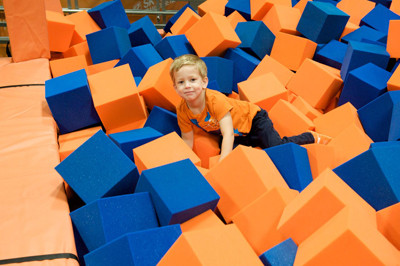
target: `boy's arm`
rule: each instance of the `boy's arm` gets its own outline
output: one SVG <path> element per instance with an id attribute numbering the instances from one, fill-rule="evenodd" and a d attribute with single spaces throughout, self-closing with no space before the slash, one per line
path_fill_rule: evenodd
<path id="1" fill-rule="evenodd" d="M 187 145 L 192 149 L 193 149 L 193 144 L 194 134 L 193 130 L 188 132 L 184 133 L 186 132 L 181 132 L 181 134 L 182 138 Z"/>
<path id="2" fill-rule="evenodd" d="M 231 152 L 233 148 L 234 138 L 233 124 L 232 119 L 230 112 L 229 112 L 219 121 L 222 138 L 221 151 L 219 161 L 220 161 L 224 158 Z"/>

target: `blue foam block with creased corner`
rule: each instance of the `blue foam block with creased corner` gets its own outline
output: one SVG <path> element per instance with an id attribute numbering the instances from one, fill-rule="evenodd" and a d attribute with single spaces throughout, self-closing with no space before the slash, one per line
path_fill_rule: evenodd
<path id="1" fill-rule="evenodd" d="M 228 94 L 232 93 L 232 89 L 234 80 L 233 74 L 234 70 L 234 63 L 232 60 L 220 57 L 214 56 L 209 56 L 205 57 L 200 58 L 205 62 L 208 70 L 208 77 L 209 81 L 216 81 L 219 89 L 217 90 L 223 93 Z"/>
<path id="2" fill-rule="evenodd" d="M 197 13 L 197 11 L 193 9 L 193 8 L 189 3 L 187 3 L 180 9 L 168 20 L 163 29 L 166 33 L 171 32 L 170 29 L 175 22 L 176 22 L 186 9 L 187 8 L 188 8 L 192 9 L 193 12 Z"/>
<path id="3" fill-rule="evenodd" d="M 357 110 L 358 115 L 364 129 L 367 135 L 375 142 L 393 140 L 397 139 L 389 139 L 391 128 L 398 126 L 396 125 L 392 125 L 392 119 L 394 107 L 399 104 L 400 100 L 400 91 L 389 91 L 381 95 L 361 108 Z"/>
<path id="4" fill-rule="evenodd" d="M 347 44 L 340 42 L 336 40 L 331 40 L 331 41 L 324 45 L 319 49 L 315 52 L 313 60 L 314 60 L 323 64 L 339 69 L 341 68 L 347 49 Z"/>
<path id="5" fill-rule="evenodd" d="M 154 46 L 159 42 L 160 42 L 162 38 L 160 34 L 151 20 L 148 15 L 146 15 L 131 24 L 128 30 L 128 33 L 132 47 L 146 44 L 150 44 Z"/>
<path id="6" fill-rule="evenodd" d="M 348 73 L 347 77 L 344 81 L 342 91 L 339 97 L 338 106 L 342 105 L 349 102 L 357 109 L 362 107 L 387 91 L 387 83 L 391 76 L 391 73 L 380 67 L 379 67 L 372 63 L 368 63 L 355 69 L 354 69 Z"/>
<path id="7" fill-rule="evenodd" d="M 164 37 L 156 46 L 155 44 L 155 48 L 164 60 L 165 59 L 171 58 L 174 59 L 180 55 L 189 54 L 196 54 L 193 48 L 189 42 L 184 34 L 179 34 L 181 35 L 176 35 L 168 36 Z"/>
<path id="8" fill-rule="evenodd" d="M 143 230 L 138 232 L 128 233 L 85 255 L 84 259 L 87 266 L 98 266 L 121 265 L 156 265 L 179 237 L 183 233 L 179 225 L 170 225 L 151 229 Z"/>
<path id="9" fill-rule="evenodd" d="M 370 144 L 370 148 L 376 148 L 389 146 L 396 145 L 400 145 L 400 141 L 383 141 L 381 142 L 374 142 Z"/>
<path id="10" fill-rule="evenodd" d="M 126 64 L 129 64 L 132 72 L 133 76 L 137 76 L 143 78 L 148 69 L 152 66 L 164 60 L 156 50 L 153 45 L 149 44 L 143 44 L 145 45 L 136 46 L 129 49 L 128 51 L 115 66 L 116 67 Z"/>
<path id="11" fill-rule="evenodd" d="M 362 26 L 361 26 L 355 30 L 345 35 L 341 38 L 341 42 L 347 43 L 350 41 L 361 41 L 367 39 L 374 41 L 377 41 L 382 43 L 385 44 L 387 40 L 387 32 L 386 34 L 382 32 L 365 25 L 364 25 Z"/>
<path id="12" fill-rule="evenodd" d="M 120 0 L 115 0 L 111 1 L 107 1 L 96 6 L 92 8 L 87 11 L 91 17 L 98 25 L 102 29 L 109 27 L 115 26 L 124 28 L 128 29 L 130 25 L 130 22 L 122 3 Z"/>
<path id="13" fill-rule="evenodd" d="M 297 252 L 297 246 L 295 242 L 290 238 L 289 238 L 284 241 L 269 249 L 259 256 L 260 259 L 264 265 L 285 266 L 290 266 L 294 264 L 295 257 Z"/>
<path id="14" fill-rule="evenodd" d="M 144 127 L 148 127 L 152 128 L 158 132 L 163 135 L 166 135 L 170 133 L 175 132 L 180 136 L 181 135 L 181 131 L 179 127 L 176 114 L 170 111 L 158 106 L 154 106 L 149 115 L 149 116 L 146 121 Z"/>
<path id="15" fill-rule="evenodd" d="M 228 48 L 224 56 L 225 59 L 229 59 L 233 61 L 233 85 L 232 90 L 238 93 L 237 83 L 247 80 L 250 75 L 258 65 L 260 62 L 260 60 L 254 56 L 253 56 L 239 48 Z"/>
<path id="16" fill-rule="evenodd" d="M 296 29 L 298 31 L 308 39 L 314 42 L 319 43 L 327 43 L 333 39 L 338 40 L 340 37 L 350 17 L 349 15 L 342 11 L 338 8 L 330 3 L 313 1 L 309 1 L 306 5 L 298 23 Z"/>
<path id="17" fill-rule="evenodd" d="M 250 22 L 251 18 L 251 13 L 250 4 L 250 0 L 228 0 L 225 6 L 225 11 L 224 15 L 227 16 L 236 11 L 243 16 L 243 18 Z"/>
<path id="18" fill-rule="evenodd" d="M 392 20 L 398 20 L 400 19 L 400 15 L 397 14 L 392 11 L 387 7 L 381 4 L 377 4 L 373 9 L 362 18 L 360 22 L 360 26 L 366 25 L 387 35 L 388 33 L 389 25 L 389 21 Z"/>
<path id="19" fill-rule="evenodd" d="M 87 204 L 95 200 L 105 197 L 126 194 L 133 192 L 137 183 L 139 176 L 138 170 L 136 166 L 101 129 L 91 137 L 73 152 L 59 164 L 55 168 L 56 170 L 77 195 Z"/>
<path id="20" fill-rule="evenodd" d="M 388 66 L 390 55 L 386 50 L 384 46 L 363 42 L 355 41 L 349 41 L 344 59 L 343 58 L 342 66 L 340 70 L 340 74 L 343 81 L 347 76 L 348 72 L 365 64 L 370 62 L 384 69 Z"/>
<path id="21" fill-rule="evenodd" d="M 245 22 L 239 22 L 236 27 L 235 31 L 242 43 L 237 47 L 242 49 L 248 53 L 256 57 L 261 60 L 267 55 L 271 54 L 272 47 L 275 39 L 275 35 L 271 31 L 262 21 L 249 21 Z"/>
<path id="22" fill-rule="evenodd" d="M 95 64 L 100 63 L 116 59 L 121 59 L 129 50 L 131 46 L 129 38 L 127 29 L 119 27 L 109 27 L 86 35 L 89 51 L 94 65 Z"/>
<path id="23" fill-rule="evenodd" d="M 73 223 L 89 252 L 94 250 L 127 233 L 153 228 L 159 227 L 155 210 L 151 199 L 149 193 L 145 192 L 141 193 L 135 193 L 98 199 L 71 212 L 70 216 Z"/>
<path id="24" fill-rule="evenodd" d="M 180 161 L 149 169 L 142 171 L 135 192 L 149 192 L 153 201 L 159 221 L 161 226 L 182 223 L 210 209 L 214 211 L 220 198 L 219 196 L 193 163 L 188 158 Z"/>
<path id="25" fill-rule="evenodd" d="M 59 129 L 61 134 L 67 133 L 81 129 L 101 123 L 100 119 L 96 111 L 94 106 L 90 89 L 88 84 L 86 71 L 82 69 L 51 79 L 45 81 L 45 98 Z"/>
<path id="26" fill-rule="evenodd" d="M 400 199 L 400 180 L 397 175 L 400 171 L 400 145 L 389 145 L 383 147 L 371 148 L 366 151 L 335 168 L 333 171 L 353 189 L 358 194 L 377 211 L 392 205 L 398 203 Z"/>
<path id="27" fill-rule="evenodd" d="M 116 145 L 134 162 L 133 149 L 144 144 L 163 136 L 163 134 L 156 130 L 146 125 L 142 128 L 109 134 L 110 139 L 113 140 Z"/>
<path id="28" fill-rule="evenodd" d="M 281 174 L 290 188 L 301 192 L 304 188 L 308 186 L 313 180 L 308 156 L 307 151 L 305 148 L 293 143 L 288 143 L 286 144 L 280 145 L 264 149 Z"/>

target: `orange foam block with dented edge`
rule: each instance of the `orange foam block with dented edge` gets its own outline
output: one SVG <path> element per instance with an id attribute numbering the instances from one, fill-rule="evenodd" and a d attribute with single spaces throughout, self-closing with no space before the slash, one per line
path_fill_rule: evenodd
<path id="1" fill-rule="evenodd" d="M 332 169 L 334 168 L 335 156 L 335 152 L 333 147 L 331 146 L 325 145 L 323 144 L 313 143 L 311 144 L 307 144 L 303 146 L 307 149 L 307 152 L 309 160 L 312 175 L 313 179 L 314 179 L 320 175 L 326 168 Z"/>
<path id="2" fill-rule="evenodd" d="M 198 56 L 202 57 L 209 56 L 222 56 L 228 48 L 236 48 L 241 42 L 241 41 L 235 31 L 232 27 L 229 21 L 225 16 L 210 12 L 205 14 L 202 18 L 186 31 L 185 34 L 189 42 L 192 46 Z"/>
<path id="3" fill-rule="evenodd" d="M 225 7 L 228 2 L 228 0 L 207 0 L 198 5 L 198 13 L 200 16 L 204 16 L 206 13 L 211 12 L 222 15 L 226 14 L 225 13 Z"/>
<path id="4" fill-rule="evenodd" d="M 349 21 L 350 22 L 356 25 L 360 24 L 362 18 L 363 18 L 374 8 L 376 4 L 372 1 L 364 0 L 341 0 L 341 1 L 337 3 L 336 7 L 344 12 L 350 16 Z"/>
<path id="5" fill-rule="evenodd" d="M 281 187 L 288 188 L 288 186 L 274 164 L 265 151 L 247 146 L 239 145 L 221 161 L 209 170 L 205 177 L 220 196 L 220 200 L 217 206 L 221 213 L 227 223 L 231 222 L 233 216 L 259 197 L 270 190 L 275 187 Z"/>
<path id="6" fill-rule="evenodd" d="M 170 29 L 172 33 L 172 34 L 177 35 L 183 34 L 194 24 L 202 18 L 195 12 L 190 8 L 186 8 L 185 10 L 171 27 Z"/>
<path id="7" fill-rule="evenodd" d="M 68 20 L 64 15 L 54 11 L 46 11 L 46 17 L 48 29 L 49 39 L 49 43 L 50 51 L 57 52 L 63 52 L 67 50 L 70 46 L 73 34 L 75 27 L 74 23 Z"/>
<path id="8" fill-rule="evenodd" d="M 91 75 L 107 70 L 112 69 L 119 61 L 119 59 L 114 59 L 112 60 L 111 60 L 95 64 L 91 65 L 88 65 L 85 69 L 86 73 L 88 76 Z"/>
<path id="9" fill-rule="evenodd" d="M 366 134 L 364 130 L 360 128 L 353 124 L 350 124 L 347 128 L 343 129 L 341 133 L 334 137 L 327 145 L 333 147 L 335 155 L 334 168 L 342 164 L 356 156 L 364 152 L 369 149 L 371 143 L 373 143 L 370 137 Z"/>
<path id="10" fill-rule="evenodd" d="M 389 91 L 400 90 L 400 68 L 397 67 L 393 73 L 392 74 L 387 83 L 387 90 Z"/>
<path id="11" fill-rule="evenodd" d="M 73 23 L 74 23 L 75 27 L 71 42 L 71 46 L 82 42 L 86 41 L 86 35 L 100 30 L 101 29 L 98 25 L 92 18 L 86 10 L 81 10 L 83 11 L 76 12 L 65 17 Z"/>
<path id="12" fill-rule="evenodd" d="M 326 108 L 330 101 L 342 87 L 343 83 L 342 79 L 338 76 L 325 65 L 308 58 L 303 61 L 303 62 L 297 71 L 289 81 L 286 87 L 297 95 L 300 96 L 315 108 L 320 109 Z"/>
<path id="13" fill-rule="evenodd" d="M 169 68 L 172 62 L 172 58 L 168 58 L 150 67 L 145 74 L 138 87 L 139 92 L 144 98 L 147 107 L 151 110 L 154 106 L 158 106 L 165 109 L 175 113 L 176 111 L 176 106 L 180 103 L 181 99 L 174 89 L 172 80 L 169 74 Z"/>
<path id="14" fill-rule="evenodd" d="M 363 128 L 358 116 L 357 109 L 349 102 L 348 102 L 314 119 L 313 121 L 315 125 L 315 130 L 320 133 L 331 137 L 335 137 L 339 134 L 347 127 L 352 124 L 353 124 L 362 129 Z"/>
<path id="15" fill-rule="evenodd" d="M 235 29 L 238 23 L 241 22 L 246 22 L 246 20 L 239 12 L 235 10 L 235 11 L 230 14 L 227 16 L 228 20 L 230 23 L 233 29 Z"/>
<path id="16" fill-rule="evenodd" d="M 231 218 L 233 222 L 239 229 L 255 251 L 259 255 L 287 239 L 276 229 L 284 209 L 288 203 L 296 197 L 299 193 L 298 191 L 286 188 L 279 187 L 275 187 L 255 200 Z"/>
<path id="17" fill-rule="evenodd" d="M 322 115 L 322 112 L 312 106 L 305 100 L 300 96 L 296 96 L 291 103 L 299 110 L 309 118 L 312 120 Z"/>
<path id="18" fill-rule="evenodd" d="M 87 66 L 87 62 L 85 56 L 83 55 L 79 55 L 77 56 L 69 57 L 50 61 L 50 67 L 52 74 L 53 78 L 61 76 L 78 70 L 83 69 Z"/>
<path id="19" fill-rule="evenodd" d="M 291 7 L 291 6 L 275 4 L 271 8 L 262 19 L 262 20 L 272 32 L 275 36 L 279 32 L 283 32 L 295 35 L 300 35 L 296 28 L 301 16 L 301 13 L 299 9 Z"/>
<path id="20" fill-rule="evenodd" d="M 268 55 L 265 55 L 264 57 L 256 67 L 251 74 L 248 79 L 252 78 L 271 72 L 275 74 L 275 75 L 281 83 L 285 86 L 287 85 L 287 84 L 294 74 L 291 70 L 279 62 L 275 59 Z"/>
<path id="21" fill-rule="evenodd" d="M 362 215 L 352 208 L 344 208 L 302 243 L 298 247 L 294 263 L 295 266 L 300 265 L 381 265 L 399 265 L 400 259 L 400 252 L 372 225 L 374 218 Z"/>
<path id="22" fill-rule="evenodd" d="M 271 72 L 252 78 L 248 78 L 248 79 L 237 84 L 240 98 L 242 100 L 248 101 L 253 103 L 268 111 L 272 108 L 279 99 L 288 100 L 288 91 L 285 87 L 272 72 Z"/>
<path id="23" fill-rule="evenodd" d="M 347 206 L 358 212 L 358 215 L 371 224 L 376 226 L 376 210 L 371 206 L 362 198 L 358 194 L 330 169 L 326 169 L 315 179 L 294 199 L 286 206 L 281 217 L 277 228 L 286 238 L 292 238 L 296 244 L 300 244 L 326 223 L 340 211 Z"/>
<path id="24" fill-rule="evenodd" d="M 400 20 L 390 20 L 389 23 L 389 27 L 388 32 L 386 49 L 388 53 L 389 53 L 391 58 L 400 58 Z"/>
<path id="25" fill-rule="evenodd" d="M 297 71 L 303 62 L 307 58 L 313 58 L 315 52 L 318 44 L 306 38 L 282 32 L 278 32 L 275 36 L 275 39 L 270 55 L 272 57 L 278 61 L 291 70 Z"/>
<path id="26" fill-rule="evenodd" d="M 263 264 L 251 247 L 237 228 L 235 224 L 231 224 L 221 227 L 211 227 L 207 229 L 184 232 L 182 234 L 171 247 L 157 265 L 160 266 L 184 266 L 189 265 L 193 266 L 208 265 L 230 266 L 235 265 L 247 265 L 262 266 Z"/>
<path id="27" fill-rule="evenodd" d="M 168 134 L 158 138 L 152 141 L 133 149 L 134 160 L 140 174 L 144 170 L 156 167 L 175 162 L 186 159 L 190 159 L 196 166 L 201 166 L 200 158 L 196 155 L 177 133 L 175 131 Z"/>
<path id="28" fill-rule="evenodd" d="M 148 114 L 144 103 L 140 96 L 133 77 L 129 64 L 126 64 L 121 66 L 106 70 L 99 73 L 88 76 L 88 81 L 92 96 L 95 108 L 105 129 L 107 134 L 136 129 L 142 127 L 146 121 Z"/>
<path id="29" fill-rule="evenodd" d="M 268 114 L 273 123 L 276 130 L 281 137 L 298 135 L 310 130 L 314 130 L 315 126 L 312 120 L 307 117 L 307 116 L 297 109 L 294 105 L 289 102 L 285 100 L 280 99 L 271 109 Z"/>
<path id="30" fill-rule="evenodd" d="M 78 44 L 76 44 L 70 47 L 69 49 L 62 53 L 62 54 L 64 58 L 80 55 L 84 55 L 86 59 L 87 63 L 87 65 L 92 65 L 92 59 L 90 53 L 90 52 L 87 41 L 85 41 Z"/>
<path id="31" fill-rule="evenodd" d="M 292 7 L 292 3 L 291 0 L 250 0 L 250 5 L 251 19 L 254 20 L 262 20 L 262 19 L 270 10 L 275 4 L 280 5 L 289 6 L 287 7 Z"/>
<path id="32" fill-rule="evenodd" d="M 395 204 L 394 204 L 378 211 L 377 212 L 377 222 L 378 230 L 400 251 L 400 229 L 399 225 L 400 217 L 400 202 Z"/>
<path id="33" fill-rule="evenodd" d="M 199 230 L 206 229 L 210 227 L 217 227 L 221 228 L 226 225 L 221 221 L 221 219 L 210 209 L 185 222 L 180 225 L 181 227 L 182 232 L 186 232 L 195 230 Z"/>
<path id="34" fill-rule="evenodd" d="M 220 152 L 219 141 L 220 137 L 216 135 L 207 133 L 200 129 L 196 128 L 195 127 L 194 132 L 193 150 L 201 160 L 201 166 L 207 169 L 209 169 L 209 158 L 220 154 Z"/>

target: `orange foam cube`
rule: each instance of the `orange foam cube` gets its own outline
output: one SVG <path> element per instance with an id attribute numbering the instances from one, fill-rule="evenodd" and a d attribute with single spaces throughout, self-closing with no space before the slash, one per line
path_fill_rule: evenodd
<path id="1" fill-rule="evenodd" d="M 297 36 L 282 32 L 278 32 L 275 37 L 276 37 L 271 51 L 270 56 L 278 61 L 291 70 L 297 71 L 303 62 L 307 58 L 313 58 L 315 51 L 316 51 L 317 43 L 303 37 Z"/>
<path id="2" fill-rule="evenodd" d="M 176 111 L 176 106 L 180 103 L 181 99 L 179 95 L 175 91 L 172 80 L 169 74 L 169 68 L 172 62 L 172 58 L 168 58 L 150 67 L 147 71 L 140 83 L 138 87 L 139 92 L 144 98 L 146 104 L 149 109 L 152 109 L 155 105 L 175 113 Z"/>
<path id="3" fill-rule="evenodd" d="M 295 190 L 280 187 L 276 187 L 267 192 L 255 200 L 231 218 L 233 222 L 239 229 L 258 255 L 260 255 L 269 249 L 287 239 L 276 229 L 283 211 L 287 204 L 297 196 L 299 192 Z"/>
<path id="4" fill-rule="evenodd" d="M 91 137 L 91 135 L 87 135 L 77 138 L 66 141 L 60 141 L 59 144 L 59 149 L 60 161 L 62 161 Z"/>
<path id="5" fill-rule="evenodd" d="M 378 230 L 400 251 L 400 227 L 398 226 L 398 222 L 400 219 L 400 202 L 395 204 L 394 204 L 378 211 L 377 212 L 377 222 Z"/>
<path id="6" fill-rule="evenodd" d="M 335 156 L 335 152 L 333 147 L 331 146 L 326 145 L 322 144 L 312 143 L 313 144 L 309 144 L 303 145 L 307 150 L 308 157 L 312 175 L 313 179 L 317 178 L 326 168 L 332 169 L 334 168 Z"/>
<path id="7" fill-rule="evenodd" d="M 64 58 L 80 55 L 85 55 L 86 61 L 87 61 L 87 65 L 92 65 L 92 60 L 89 49 L 87 41 L 86 41 L 79 43 L 72 46 L 69 49 L 62 53 L 62 54 Z"/>
<path id="8" fill-rule="evenodd" d="M 395 70 L 389 79 L 387 83 L 387 90 L 389 91 L 400 90 L 400 68 L 396 68 Z"/>
<path id="9" fill-rule="evenodd" d="M 350 16 L 349 21 L 350 22 L 356 25 L 360 24 L 362 18 L 366 15 L 375 7 L 375 3 L 367 0 L 343 0 L 339 2 L 338 2 L 336 6 L 336 7 L 344 12 Z"/>
<path id="10" fill-rule="evenodd" d="M 186 8 L 185 10 L 171 27 L 170 29 L 172 33 L 172 34 L 177 35 L 183 34 L 194 24 L 202 18 L 195 12 L 190 8 Z"/>
<path id="11" fill-rule="evenodd" d="M 374 218 L 361 215 L 355 210 L 351 208 L 344 208 L 330 220 L 302 243 L 298 247 L 294 263 L 294 265 L 398 265 L 400 260 L 400 252 L 372 225 Z"/>
<path id="12" fill-rule="evenodd" d="M 225 16 L 210 12 L 205 14 L 202 18 L 189 29 L 187 30 L 185 34 L 189 42 L 192 46 L 198 56 L 202 57 L 209 56 L 222 56 L 228 48 L 236 48 L 241 42 L 238 36 L 232 27 L 229 21 Z"/>
<path id="13" fill-rule="evenodd" d="M 315 131 L 316 131 L 322 134 L 327 135 L 334 138 L 339 134 L 347 127 L 352 124 L 354 124 L 361 129 L 363 128 L 358 116 L 357 109 L 349 102 L 348 102 L 314 119 L 313 121 L 315 125 Z"/>
<path id="14" fill-rule="evenodd" d="M 398 0 L 393 0 L 391 1 L 390 10 L 397 14 L 400 14 L 400 1 Z"/>
<path id="15" fill-rule="evenodd" d="M 315 108 L 320 109 L 326 108 L 331 99 L 339 92 L 343 84 L 343 80 L 324 65 L 311 59 L 306 58 L 286 86 L 288 90 L 289 90 L 300 96 Z"/>
<path id="16" fill-rule="evenodd" d="M 185 159 L 190 159 L 194 165 L 201 166 L 201 162 L 200 159 L 190 148 L 176 132 L 172 132 L 168 134 L 133 149 L 134 160 L 140 174 L 144 170 L 156 167 L 175 162 Z"/>
<path id="17" fill-rule="evenodd" d="M 266 192 L 275 187 L 281 187 L 288 188 L 288 186 L 274 164 L 265 151 L 245 146 L 239 145 L 221 161 L 209 170 L 205 177 L 220 196 L 220 200 L 217 206 L 221 213 L 227 223 L 231 222 L 233 216 L 249 204 Z"/>
<path id="18" fill-rule="evenodd" d="M 111 60 L 99 63 L 92 65 L 88 65 L 85 69 L 87 75 L 91 75 L 107 70 L 112 69 L 119 61 L 119 59 L 115 59 Z"/>
<path id="19" fill-rule="evenodd" d="M 210 227 L 217 227 L 221 228 L 226 225 L 221 221 L 221 220 L 212 210 L 208 209 L 208 210 L 197 216 L 185 222 L 180 225 L 181 227 L 182 232 L 186 232 L 195 230 L 199 230 L 206 229 Z"/>
<path id="20" fill-rule="evenodd" d="M 391 58 L 399 58 L 400 56 L 400 20 L 390 20 L 389 22 L 389 26 L 387 40 L 387 51 L 390 55 Z"/>
<path id="21" fill-rule="evenodd" d="M 294 199 L 286 206 L 281 217 L 277 229 L 287 238 L 291 237 L 296 244 L 300 244 L 304 241 L 325 224 L 341 210 L 347 206 L 357 211 L 359 216 L 364 218 L 364 221 L 376 226 L 376 211 L 348 185 L 330 169 L 326 169 L 315 179 Z"/>
<path id="22" fill-rule="evenodd" d="M 322 115 L 322 112 L 312 106 L 305 100 L 300 96 L 296 96 L 291 103 L 300 111 L 312 120 Z"/>
<path id="23" fill-rule="evenodd" d="M 83 11 L 76 12 L 65 17 L 73 23 L 74 23 L 75 27 L 71 42 L 71 46 L 82 42 L 86 41 L 86 35 L 100 30 L 101 29 L 98 25 L 92 18 L 86 10 L 81 10 Z"/>
<path id="24" fill-rule="evenodd" d="M 281 137 L 286 136 L 291 136 L 301 134 L 305 132 L 310 130 L 314 130 L 315 127 L 313 121 L 304 114 L 297 109 L 294 105 L 287 101 L 280 99 L 271 109 L 268 114 L 273 123 L 275 128 Z"/>
<path id="25" fill-rule="evenodd" d="M 143 127 L 148 115 L 146 108 L 142 99 L 141 99 L 132 74 L 129 64 L 126 64 L 121 66 L 106 70 L 99 73 L 88 76 L 88 81 L 92 96 L 95 108 L 105 129 L 107 134 L 140 128 Z"/>
<path id="26" fill-rule="evenodd" d="M 265 56 L 256 67 L 249 77 L 248 78 L 248 79 L 252 78 L 271 72 L 275 74 L 275 75 L 281 83 L 285 86 L 287 85 L 287 84 L 294 74 L 291 70 L 270 56 L 269 55 L 265 55 Z"/>
<path id="27" fill-rule="evenodd" d="M 198 14 L 203 17 L 206 13 L 211 12 L 222 15 L 225 15 L 225 7 L 228 2 L 228 0 L 207 0 L 198 5 Z"/>
<path id="28" fill-rule="evenodd" d="M 241 22 L 246 22 L 246 20 L 239 12 L 235 10 L 235 11 L 230 14 L 227 16 L 228 20 L 230 23 L 233 29 L 235 29 L 238 23 Z"/>
<path id="29" fill-rule="evenodd" d="M 83 69 L 87 66 L 87 62 L 85 56 L 83 55 L 79 55 L 77 56 L 69 57 L 55 60 L 51 60 L 49 63 L 53 78 L 67 74 L 78 70 Z"/>
<path id="30" fill-rule="evenodd" d="M 262 19 L 262 20 L 267 26 L 275 36 L 279 32 L 283 32 L 295 35 L 301 35 L 296 29 L 298 23 L 302 14 L 299 9 L 291 7 L 291 6 L 275 4 L 271 8 Z"/>
<path id="31" fill-rule="evenodd" d="M 251 247 L 237 228 L 235 224 L 231 224 L 221 227 L 211 227 L 207 229 L 184 232 L 182 234 L 171 247 L 157 265 L 162 266 L 172 265 L 176 266 L 193 265 L 191 266 L 210 265 L 228 266 L 237 265 L 247 265 L 262 266 L 263 264 Z"/>
<path id="32" fill-rule="evenodd" d="M 216 135 L 207 133 L 200 129 L 196 128 L 195 127 L 194 132 L 193 150 L 201 160 L 201 166 L 207 169 L 209 169 L 210 165 L 209 164 L 209 158 L 220 154 L 220 150 L 219 143 L 220 137 Z"/>
<path id="33" fill-rule="evenodd" d="M 295 8 L 299 9 L 302 14 L 303 12 L 305 8 L 305 7 L 309 1 L 313 1 L 311 0 L 301 0 L 295 4 L 294 7 Z"/>
<path id="34" fill-rule="evenodd" d="M 275 4 L 280 5 L 282 5 L 290 7 L 292 6 L 292 4 L 291 0 L 250 0 L 250 5 L 251 19 L 254 20 L 262 20 L 262 19 L 270 10 Z"/>
<path id="35" fill-rule="evenodd" d="M 339 39 L 340 42 L 341 40 L 341 38 L 346 35 L 354 31 L 360 27 L 358 25 L 353 23 L 349 21 L 346 24 L 344 29 Z"/>
<path id="36" fill-rule="evenodd" d="M 44 1 L 45 5 L 45 10 L 48 10 L 60 13 L 61 14 L 63 14 L 62 5 L 61 6 L 61 1 L 55 0 L 46 0 Z"/>
<path id="37" fill-rule="evenodd" d="M 75 29 L 75 25 L 64 16 L 64 15 L 54 11 L 46 11 L 46 16 L 49 38 L 49 43 L 50 51 L 57 52 L 63 52 L 67 50 L 70 46 L 72 38 L 73 33 Z"/>
<path id="38" fill-rule="evenodd" d="M 240 99 L 254 103 L 258 105 L 262 108 L 268 111 L 272 108 L 279 99 L 288 100 L 288 91 L 285 87 L 272 72 L 271 72 L 252 78 L 248 78 L 248 79 L 237 84 L 239 93 Z"/>
<path id="39" fill-rule="evenodd" d="M 100 126 L 94 126 L 96 127 L 92 127 L 83 129 L 65 134 L 59 135 L 58 140 L 59 143 L 64 142 L 71 141 L 69 140 L 79 139 L 83 137 L 95 135 L 94 134 L 99 130 L 103 128 Z"/>

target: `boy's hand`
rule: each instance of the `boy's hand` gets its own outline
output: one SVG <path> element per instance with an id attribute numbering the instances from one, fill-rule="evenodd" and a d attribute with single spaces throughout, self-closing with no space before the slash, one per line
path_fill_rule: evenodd
<path id="1" fill-rule="evenodd" d="M 232 150 L 233 149 L 234 137 L 233 125 L 232 118 L 230 112 L 229 112 L 219 121 L 222 138 L 221 151 L 219 161 L 223 160 Z"/>
<path id="2" fill-rule="evenodd" d="M 193 130 L 189 132 L 184 133 L 186 132 L 181 132 L 181 134 L 182 138 L 187 145 L 192 149 L 193 149 L 193 144 L 194 134 Z"/>

